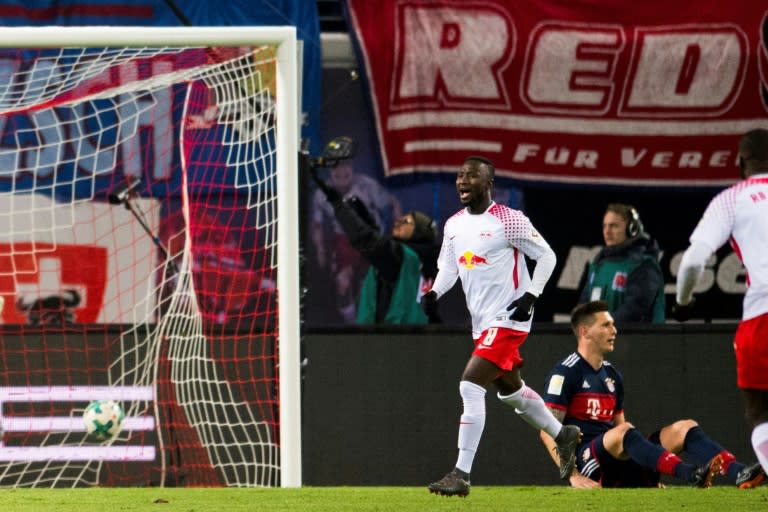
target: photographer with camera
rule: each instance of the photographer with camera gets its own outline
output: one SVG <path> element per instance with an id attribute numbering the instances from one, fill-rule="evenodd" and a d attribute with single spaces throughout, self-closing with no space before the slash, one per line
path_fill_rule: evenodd
<path id="1" fill-rule="evenodd" d="M 414 210 L 397 216 L 390 233 L 381 232 L 375 213 L 370 211 L 363 200 L 354 193 L 354 189 L 340 190 L 335 186 L 338 180 L 333 180 L 333 185 L 326 182 L 317 175 L 320 167 L 331 167 L 332 178 L 337 170 L 349 168 L 349 163 L 340 161 L 350 157 L 353 149 L 339 153 L 333 148 L 338 145 L 352 145 L 348 138 L 339 138 L 329 143 L 323 157 L 306 163 L 311 176 L 318 188 L 317 194 L 322 194 L 333 210 L 335 220 L 343 232 L 347 243 L 370 264 L 362 284 L 355 320 L 359 324 L 421 324 L 439 322 L 437 314 L 427 316 L 419 303 L 423 290 L 429 290 L 437 270 L 436 263 L 439 247 L 436 243 L 436 224 L 427 214 Z"/>

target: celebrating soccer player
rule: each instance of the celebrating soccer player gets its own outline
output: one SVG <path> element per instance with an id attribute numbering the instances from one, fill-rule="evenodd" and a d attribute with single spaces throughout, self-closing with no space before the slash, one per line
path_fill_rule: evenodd
<path id="1" fill-rule="evenodd" d="M 462 374 L 459 389 L 463 404 L 458 437 L 459 453 L 455 468 L 439 481 L 429 484 L 428 489 L 436 494 L 466 496 L 470 490 L 470 470 L 484 429 L 486 387 L 493 384 L 501 401 L 513 408 L 525 421 L 555 438 L 561 461 L 561 478 L 567 478 L 574 464 L 574 453 L 580 434 L 576 426 L 563 426 L 546 407 L 540 396 L 521 379 L 520 368 L 522 361 L 519 350 L 530 331 L 534 305 L 554 269 L 556 257 L 549 245 L 522 212 L 495 203 L 491 197 L 495 167 L 491 161 L 483 157 L 471 156 L 465 160 L 457 175 L 456 186 L 463 209 L 446 221 L 436 277 L 431 291 L 424 296 L 422 303 L 428 314 L 436 307 L 436 303 L 460 278 L 471 317 L 475 348 Z M 526 256 L 537 261 L 532 277 L 526 266 Z"/>

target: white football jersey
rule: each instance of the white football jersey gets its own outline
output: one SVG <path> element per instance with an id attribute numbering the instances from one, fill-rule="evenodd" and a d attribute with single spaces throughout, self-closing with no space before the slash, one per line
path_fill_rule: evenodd
<path id="1" fill-rule="evenodd" d="M 703 243 L 714 252 L 728 241 L 746 268 L 746 277 L 747 291 L 744 298 L 743 309 L 743 319 L 749 319 L 768 312 L 768 174 L 759 174 L 742 181 L 721 192 L 713 198 L 691 236 L 690 241 Z"/>
<path id="2" fill-rule="evenodd" d="M 528 291 L 539 295 L 551 272 L 551 267 L 538 286 L 532 286 L 525 259 L 526 255 L 535 260 L 546 254 L 554 259 L 554 253 L 548 244 L 534 228 L 528 218 L 521 212 L 493 202 L 483 214 L 472 214 L 465 208 L 447 220 L 444 228 L 443 241 L 438 261 L 439 271 L 432 289 L 441 296 L 451 288 L 458 277 L 461 281 L 472 321 L 473 337 L 478 338 L 483 330 L 493 327 L 506 327 L 526 332 L 530 331 L 531 320 L 518 322 L 509 319 L 511 312 L 506 310 L 510 303 Z"/>

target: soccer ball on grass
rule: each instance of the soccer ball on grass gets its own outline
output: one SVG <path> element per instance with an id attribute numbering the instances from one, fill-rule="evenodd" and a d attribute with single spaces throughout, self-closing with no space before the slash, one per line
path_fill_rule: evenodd
<path id="1" fill-rule="evenodd" d="M 88 434 L 100 441 L 109 439 L 117 435 L 121 429 L 124 416 L 124 412 L 121 406 L 117 402 L 110 400 L 95 400 L 88 405 L 84 411 L 83 418 Z"/>

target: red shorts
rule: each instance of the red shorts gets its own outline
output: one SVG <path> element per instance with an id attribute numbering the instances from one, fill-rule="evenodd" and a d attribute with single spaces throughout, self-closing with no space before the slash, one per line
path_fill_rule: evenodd
<path id="1" fill-rule="evenodd" d="M 768 313 L 756 317 L 740 322 L 734 340 L 734 345 L 737 367 L 737 384 L 740 389 L 755 389 L 768 391 Z"/>
<path id="2" fill-rule="evenodd" d="M 518 350 L 527 337 L 528 333 L 507 328 L 495 327 L 491 327 L 481 333 L 480 337 L 474 340 L 475 346 L 473 355 L 487 360 L 493 363 L 502 370 L 509 371 L 522 365 L 523 361 Z"/>

